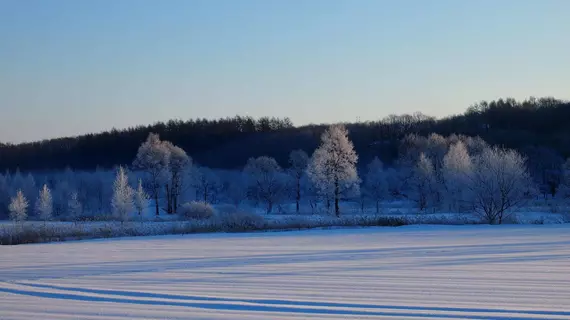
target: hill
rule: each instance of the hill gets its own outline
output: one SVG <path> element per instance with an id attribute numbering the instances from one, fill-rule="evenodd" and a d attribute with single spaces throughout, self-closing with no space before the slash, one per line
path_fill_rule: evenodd
<path id="1" fill-rule="evenodd" d="M 199 119 L 186 121 L 174 120 L 163 123 L 98 133 L 19 144 L 0 144 L 0 170 L 16 170 L 30 171 L 62 169 L 68 166 L 78 169 L 91 169 L 131 163 L 139 146 L 151 131 L 157 133 L 164 139 L 171 141 L 186 150 L 196 162 L 209 167 L 226 169 L 241 168 L 249 157 L 264 155 L 273 156 L 281 165 L 286 165 L 289 152 L 294 149 L 303 149 L 310 153 L 316 148 L 325 124 L 295 127 L 288 118 L 281 119 L 264 117 L 259 119 L 238 116 L 216 120 Z M 463 114 L 437 119 L 418 113 L 411 115 L 391 115 L 381 120 L 357 123 L 346 123 L 357 152 L 360 156 L 360 163 L 365 163 L 377 154 L 389 164 L 397 157 L 399 139 L 410 133 L 426 135 L 432 132 L 447 135 L 454 133 L 481 137 L 489 143 L 517 149 L 532 157 L 553 156 L 563 158 L 570 156 L 570 127 L 567 123 L 570 118 L 570 102 L 549 97 L 536 99 L 532 97 L 523 101 L 517 101 L 511 98 L 479 102 L 469 107 Z"/>

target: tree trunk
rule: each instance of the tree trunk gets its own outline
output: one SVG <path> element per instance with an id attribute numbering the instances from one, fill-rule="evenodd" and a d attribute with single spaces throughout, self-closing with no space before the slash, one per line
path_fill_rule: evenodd
<path id="1" fill-rule="evenodd" d="M 334 193 L 335 199 L 334 198 L 335 204 L 335 213 L 338 218 L 340 215 L 339 200 L 340 192 L 339 183 L 338 179 L 335 179 L 335 189 Z"/>
<path id="2" fill-rule="evenodd" d="M 379 201 L 376 201 L 376 212 L 378 215 L 379 211 Z"/>
<path id="3" fill-rule="evenodd" d="M 154 197 L 155 203 L 156 216 L 159 216 L 159 207 L 158 196 L 158 192 L 156 192 Z"/>
<path id="4" fill-rule="evenodd" d="M 301 197 L 300 186 L 300 179 L 297 179 L 296 194 L 296 213 L 298 214 L 300 211 L 300 201 Z"/>
<path id="5" fill-rule="evenodd" d="M 172 197 L 169 186 L 167 183 L 165 186 L 166 193 L 167 205 L 167 213 L 170 214 L 172 213 Z"/>
<path id="6" fill-rule="evenodd" d="M 273 205 L 272 201 L 268 201 L 267 214 L 270 214 L 272 211 Z"/>

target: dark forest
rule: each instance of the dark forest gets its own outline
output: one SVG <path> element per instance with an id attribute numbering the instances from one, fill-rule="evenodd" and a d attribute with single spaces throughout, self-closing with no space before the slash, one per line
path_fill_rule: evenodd
<path id="1" fill-rule="evenodd" d="M 289 118 L 256 118 L 236 116 L 217 120 L 196 119 L 185 121 L 179 120 L 99 133 L 19 144 L 0 144 L 0 170 L 42 171 L 68 168 L 89 170 L 97 167 L 108 168 L 121 164 L 131 164 L 139 146 L 151 132 L 158 133 L 162 139 L 171 141 L 185 150 L 196 163 L 213 168 L 229 169 L 242 168 L 248 158 L 264 155 L 273 157 L 285 167 L 290 150 L 302 149 L 310 154 L 318 146 L 320 134 L 327 128 L 325 124 L 294 126 Z M 397 158 L 400 139 L 408 134 L 426 135 L 436 133 L 446 136 L 454 133 L 472 136 L 479 136 L 491 144 L 517 149 L 527 156 L 532 164 L 533 160 L 557 163 L 570 156 L 570 102 L 547 97 L 517 101 L 511 98 L 480 102 L 470 106 L 463 114 L 436 119 L 420 112 L 410 115 L 391 115 L 380 120 L 346 124 L 360 159 L 359 163 L 366 163 L 375 156 L 379 156 L 385 163 L 390 164 Z"/>

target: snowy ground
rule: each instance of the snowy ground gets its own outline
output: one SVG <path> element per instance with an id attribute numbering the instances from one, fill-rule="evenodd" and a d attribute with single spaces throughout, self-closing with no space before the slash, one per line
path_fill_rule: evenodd
<path id="1" fill-rule="evenodd" d="M 412 226 L 396 228 L 378 228 L 242 234 L 212 234 L 132 238 L 0 247 L 0 319 L 324 319 L 570 319 L 570 225 L 531 226 L 511 225 L 507 226 Z"/>

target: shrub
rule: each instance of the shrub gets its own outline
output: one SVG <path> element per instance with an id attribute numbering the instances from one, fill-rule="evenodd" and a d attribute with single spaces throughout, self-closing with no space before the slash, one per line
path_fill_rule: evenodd
<path id="1" fill-rule="evenodd" d="M 200 202 L 194 201 L 192 202 L 183 204 L 180 210 L 181 216 L 187 219 L 204 220 L 209 219 L 213 217 L 215 213 L 214 208 L 209 204 L 205 202 Z"/>
<path id="2" fill-rule="evenodd" d="M 218 222 L 222 230 L 227 231 L 235 232 L 240 231 L 263 230 L 266 225 L 265 219 L 261 216 L 252 212 L 237 211 L 231 212 L 220 215 L 218 219 Z"/>

